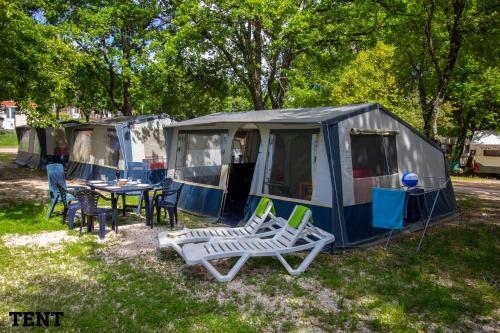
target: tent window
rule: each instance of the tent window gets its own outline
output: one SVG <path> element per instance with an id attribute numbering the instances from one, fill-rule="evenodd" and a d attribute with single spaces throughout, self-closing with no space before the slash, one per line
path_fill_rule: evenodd
<path id="1" fill-rule="evenodd" d="M 73 161 L 86 163 L 90 162 L 92 154 L 92 142 L 93 130 L 89 129 L 85 130 L 75 130 L 75 138 L 73 147 L 72 152 L 72 159 Z"/>
<path id="2" fill-rule="evenodd" d="M 500 150 L 494 150 L 490 149 L 488 150 L 484 150 L 484 151 L 483 155 L 485 156 L 496 157 L 500 157 Z"/>
<path id="3" fill-rule="evenodd" d="M 55 155 L 67 155 L 68 153 L 68 147 L 64 128 L 53 128 L 51 132 L 46 133 L 53 136 L 53 143 L 50 143 L 50 146 L 52 146 L 52 154 Z M 47 143 L 48 148 L 49 147 L 49 143 Z"/>
<path id="4" fill-rule="evenodd" d="M 222 164 L 222 157 L 224 153 L 224 145 L 227 139 L 227 133 L 219 132 L 186 132 L 180 131 L 178 137 L 177 154 L 175 170 L 175 178 L 196 183 L 209 185 L 218 186 L 220 181 L 220 176 Z"/>
<path id="5" fill-rule="evenodd" d="M 318 130 L 312 129 L 305 129 L 303 130 L 271 130 L 266 167 L 265 177 L 263 189 L 263 193 L 285 197 L 311 201 L 312 196 L 313 187 L 312 184 L 312 175 L 316 167 L 316 159 L 318 140 Z"/>
<path id="6" fill-rule="evenodd" d="M 41 152 L 41 148 L 40 143 L 38 137 L 38 136 L 35 129 L 32 129 L 33 135 L 33 153 L 36 154 L 40 154 Z"/>
<path id="7" fill-rule="evenodd" d="M 166 152 L 165 141 L 162 132 L 162 128 L 159 122 L 149 122 L 146 124 L 135 126 L 132 130 L 132 141 L 133 143 L 132 148 L 135 161 L 140 159 L 145 163 L 147 163 L 150 169 L 166 169 Z"/>
<path id="8" fill-rule="evenodd" d="M 25 152 L 29 152 L 30 131 L 29 129 L 28 129 L 26 129 L 22 131 L 21 138 L 19 145 L 19 150 Z"/>
<path id="9" fill-rule="evenodd" d="M 105 159 L 105 165 L 113 167 L 118 167 L 119 161 L 120 163 L 121 152 L 119 140 L 115 129 L 108 129 L 106 135 Z"/>
<path id="10" fill-rule="evenodd" d="M 384 135 L 370 134 L 366 135 L 351 135 L 351 148 L 353 175 L 353 178 L 362 178 L 383 176 L 398 173 L 397 152 L 395 135 Z"/>

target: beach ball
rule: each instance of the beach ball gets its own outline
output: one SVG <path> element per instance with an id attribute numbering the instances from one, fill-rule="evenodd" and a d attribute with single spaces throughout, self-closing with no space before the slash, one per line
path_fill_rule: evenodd
<path id="1" fill-rule="evenodd" d="M 417 174 L 411 172 L 407 172 L 403 174 L 401 181 L 404 186 L 410 187 L 414 187 L 416 186 L 418 182 L 418 178 Z"/>

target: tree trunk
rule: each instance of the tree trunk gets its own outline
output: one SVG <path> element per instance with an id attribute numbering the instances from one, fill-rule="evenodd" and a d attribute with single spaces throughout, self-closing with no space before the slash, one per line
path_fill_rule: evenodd
<path id="1" fill-rule="evenodd" d="M 123 98 L 122 113 L 124 116 L 128 116 L 132 115 L 132 104 L 130 92 L 129 90 L 130 86 L 130 78 L 126 76 L 124 76 L 123 81 Z"/>
<path id="2" fill-rule="evenodd" d="M 451 162 L 460 162 L 460 158 L 464 149 L 466 137 L 467 135 L 468 125 L 466 124 L 461 124 L 463 125 L 459 128 L 459 132 L 457 137 L 457 141 L 453 150 L 451 158 Z"/>
<path id="3" fill-rule="evenodd" d="M 122 88 L 123 98 L 123 103 L 121 111 L 124 116 L 128 116 L 132 115 L 132 104 L 130 90 L 130 86 L 131 56 L 131 43 L 130 30 L 127 25 L 122 31 L 122 46 L 123 58 L 127 67 L 127 68 L 123 70 Z"/>
<path id="4" fill-rule="evenodd" d="M 463 13 L 465 5 L 465 0 L 453 0 L 452 3 L 454 12 L 453 19 L 449 33 L 449 48 L 445 63 L 444 68 L 440 67 L 435 48 L 434 50 L 432 27 L 436 2 L 432 1 L 425 27 L 425 38 L 427 51 L 435 70 L 438 80 L 437 90 L 433 99 L 425 108 L 424 115 L 424 127 L 425 133 L 432 141 L 439 142 L 437 130 L 437 115 L 444 101 L 450 79 L 452 75 L 460 49 L 462 45 L 463 33 L 461 29 L 463 18 Z"/>

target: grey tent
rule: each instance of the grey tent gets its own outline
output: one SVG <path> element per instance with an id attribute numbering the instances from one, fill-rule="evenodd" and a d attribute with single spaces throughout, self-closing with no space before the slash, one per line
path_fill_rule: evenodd
<path id="1" fill-rule="evenodd" d="M 371 188 L 376 187 L 400 187 L 402 175 L 406 172 L 415 172 L 423 179 L 449 180 L 447 164 L 444 153 L 440 147 L 424 137 L 416 130 L 378 103 L 333 107 L 218 113 L 172 124 L 165 129 L 168 156 L 168 173 L 176 182 L 185 184 L 178 204 L 181 209 L 198 214 L 216 217 L 229 224 L 236 224 L 247 216 L 264 196 L 273 199 L 278 216 L 288 216 L 296 203 L 311 207 L 315 225 L 335 234 L 337 246 L 354 246 L 381 239 L 388 230 L 373 228 L 371 219 Z M 433 217 L 433 221 L 456 214 L 457 208 L 451 182 L 442 182 L 445 188 L 429 192 L 428 201 L 436 197 L 437 191 L 441 191 Z M 410 202 L 408 224 L 414 226 L 423 219 L 414 211 L 419 202 Z"/>
<path id="2" fill-rule="evenodd" d="M 165 141 L 163 135 L 163 127 L 172 123 L 173 119 L 167 115 L 141 115 L 137 116 L 116 117 L 78 125 L 67 128 L 67 134 L 70 150 L 67 174 L 69 178 L 84 179 L 114 179 L 117 171 L 123 175 L 129 162 L 145 162 L 149 167 L 150 171 L 149 180 L 155 183 L 164 177 L 166 170 Z"/>
<path id="3" fill-rule="evenodd" d="M 66 135 L 66 127 L 79 123 L 75 121 L 62 121 L 57 123 L 60 126 L 51 126 L 44 128 L 25 126 L 20 126 L 16 127 L 16 132 L 18 140 L 18 152 L 16 158 L 17 165 L 26 166 L 32 168 L 44 168 L 47 164 L 54 163 L 60 163 L 64 164 L 68 161 L 69 151 Z"/>

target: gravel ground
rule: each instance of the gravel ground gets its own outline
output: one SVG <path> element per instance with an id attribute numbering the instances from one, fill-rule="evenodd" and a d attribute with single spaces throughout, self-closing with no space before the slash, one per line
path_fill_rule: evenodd
<path id="1" fill-rule="evenodd" d="M 75 236 L 68 235 L 68 232 L 63 230 L 64 231 L 59 231 L 45 232 L 36 234 L 26 235 L 22 235 L 10 234 L 3 237 L 4 245 L 11 247 L 19 246 L 38 247 L 49 247 L 54 250 L 58 250 L 62 247 L 56 245 L 61 245 L 66 242 L 76 242 L 79 238 Z"/>

